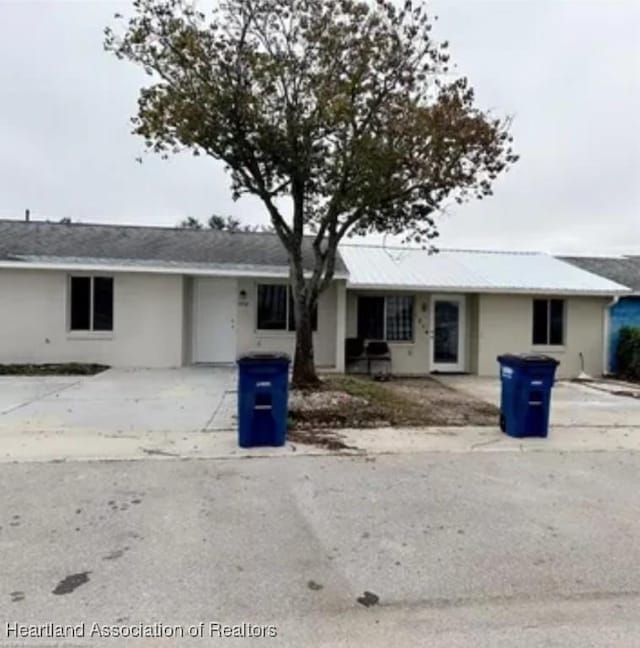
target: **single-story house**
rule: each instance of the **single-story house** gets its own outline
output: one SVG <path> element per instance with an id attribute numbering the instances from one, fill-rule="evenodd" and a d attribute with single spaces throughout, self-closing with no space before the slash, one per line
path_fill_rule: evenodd
<path id="1" fill-rule="evenodd" d="M 394 373 L 465 372 L 481 375 L 497 375 L 497 355 L 507 352 L 545 354 L 560 360 L 558 376 L 575 377 L 580 373 L 583 361 L 586 372 L 602 376 L 604 364 L 604 323 L 609 304 L 615 296 L 629 292 L 626 287 L 543 253 L 500 252 L 449 250 L 433 254 L 421 249 L 353 245 L 341 247 L 341 254 L 349 273 L 347 288 L 347 336 L 382 336 L 390 345 Z"/>
<path id="2" fill-rule="evenodd" d="M 97 362 L 115 366 L 171 367 L 202 363 L 232 363 L 239 354 L 253 350 L 293 352 L 294 339 L 292 306 L 288 286 L 289 271 L 286 253 L 275 235 L 266 233 L 236 233 L 156 227 L 0 221 L 0 296 L 3 306 L 0 322 L 0 363 Z M 506 352 L 545 353 L 560 359 L 560 376 L 569 377 L 579 374 L 582 359 L 589 374 L 603 374 L 605 317 L 613 299 L 630 291 L 622 285 L 545 254 L 451 250 L 432 254 L 422 249 L 364 245 L 343 245 L 334 280 L 320 298 L 315 319 L 315 355 L 318 368 L 340 372 L 345 370 L 345 339 L 385 340 L 390 348 L 393 374 L 422 375 L 438 371 L 496 375 L 496 355 Z M 310 268 L 311 252 L 309 247 L 305 264 Z"/>
<path id="3" fill-rule="evenodd" d="M 114 366 L 173 367 L 201 363 L 233 363 L 239 353 L 255 350 L 292 351 L 294 338 L 292 310 L 288 294 L 288 257 L 276 236 L 268 233 L 236 233 L 171 228 L 13 221 L 0 221 L 0 296 L 3 306 L 0 321 L 0 363 L 96 362 Z M 344 300 L 347 272 L 340 260 L 332 286 L 319 299 L 315 340 L 316 363 L 320 368 L 341 368 L 343 337 L 336 323 L 339 302 Z"/>
<path id="4" fill-rule="evenodd" d="M 602 257 L 561 257 L 565 260 L 580 268 L 631 288 L 632 292 L 615 299 L 609 307 L 609 315 L 605 332 L 608 349 L 608 359 L 605 365 L 607 372 L 613 374 L 617 373 L 617 350 L 620 330 L 626 326 L 640 327 L 640 256 L 604 256 Z"/>

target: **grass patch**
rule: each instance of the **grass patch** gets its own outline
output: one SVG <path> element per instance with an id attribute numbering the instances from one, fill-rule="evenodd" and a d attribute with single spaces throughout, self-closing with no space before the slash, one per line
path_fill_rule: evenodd
<path id="1" fill-rule="evenodd" d="M 292 399 L 289 414 L 292 429 L 333 428 L 409 427 L 483 425 L 496 426 L 499 412 L 497 407 L 457 391 L 429 378 L 403 379 L 393 379 L 388 382 L 377 382 L 367 377 L 353 376 L 332 376 L 326 378 L 320 390 L 301 393 Z"/>
<path id="2" fill-rule="evenodd" d="M 53 363 L 49 364 L 0 364 L 0 375 L 9 376 L 50 376 L 95 375 L 109 368 L 108 366 L 99 364 L 73 363 Z"/>

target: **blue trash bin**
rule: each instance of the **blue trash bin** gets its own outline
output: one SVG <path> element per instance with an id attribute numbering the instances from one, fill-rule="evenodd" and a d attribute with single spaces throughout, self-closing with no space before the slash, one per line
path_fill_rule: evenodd
<path id="1" fill-rule="evenodd" d="M 290 358 L 286 354 L 272 353 L 249 353 L 238 358 L 238 413 L 239 445 L 246 448 L 257 446 L 280 446 L 285 445 L 288 413 L 288 373 Z"/>
<path id="2" fill-rule="evenodd" d="M 554 382 L 555 372 L 559 362 L 552 358 L 541 355 L 521 355 L 505 354 L 497 357 L 500 367 L 501 389 L 500 427 L 502 431 L 513 437 L 546 437 L 548 433 L 551 393 Z"/>

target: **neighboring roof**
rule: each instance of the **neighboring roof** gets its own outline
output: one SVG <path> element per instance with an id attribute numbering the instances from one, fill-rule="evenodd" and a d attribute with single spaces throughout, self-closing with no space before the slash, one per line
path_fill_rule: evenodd
<path id="1" fill-rule="evenodd" d="M 626 287 L 583 270 L 543 253 L 497 252 L 484 251 L 444 250 L 434 253 L 420 248 L 359 245 L 342 245 L 341 254 L 349 272 L 348 286 L 355 288 L 378 289 L 415 289 L 436 290 L 444 292 L 485 292 L 614 295 L 629 292 Z"/>
<path id="2" fill-rule="evenodd" d="M 590 257 L 568 256 L 559 258 L 585 270 L 630 287 L 636 293 L 640 293 L 640 256 L 594 257 Z"/>
<path id="3" fill-rule="evenodd" d="M 154 269 L 159 272 L 163 269 L 175 271 L 188 270 L 249 274 L 254 273 L 287 274 L 289 265 L 286 251 L 275 234 L 246 232 L 231 233 L 206 229 L 200 230 L 160 227 L 74 223 L 67 224 L 31 221 L 0 220 L 0 263 L 12 261 L 41 265 L 82 265 Z M 305 268 L 312 269 L 312 252 L 310 239 L 305 239 Z M 336 272 L 343 277 L 346 271 L 342 260 L 338 258 Z"/>

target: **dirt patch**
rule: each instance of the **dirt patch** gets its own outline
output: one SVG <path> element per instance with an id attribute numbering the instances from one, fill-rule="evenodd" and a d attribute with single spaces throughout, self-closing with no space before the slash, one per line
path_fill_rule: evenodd
<path id="1" fill-rule="evenodd" d="M 88 375 L 95 375 L 108 369 L 108 366 L 97 364 L 66 363 L 64 364 L 0 364 L 0 375 L 21 376 Z"/>
<path id="2" fill-rule="evenodd" d="M 322 429 L 418 426 L 462 426 L 466 425 L 495 426 L 499 415 L 498 409 L 492 405 L 455 390 L 429 378 L 403 379 L 393 379 L 387 382 L 377 382 L 367 377 L 351 376 L 340 376 L 325 378 L 319 390 L 300 392 L 292 391 L 289 410 L 290 430 L 315 430 Z"/>
<path id="3" fill-rule="evenodd" d="M 625 381 L 617 379 L 595 379 L 587 380 L 573 379 L 569 381 L 575 384 L 579 384 L 585 387 L 605 393 L 626 398 L 640 399 L 640 385 L 631 381 Z"/>
<path id="4" fill-rule="evenodd" d="M 299 443 L 305 445 L 313 445 L 334 451 L 347 450 L 358 450 L 353 446 L 345 444 L 342 436 L 334 432 L 328 430 L 310 429 L 294 429 L 289 430 L 287 434 L 288 441 L 292 443 Z"/>
<path id="5" fill-rule="evenodd" d="M 179 454 L 166 451 L 160 449 L 156 449 L 140 448 L 144 453 L 150 456 L 178 457 L 180 456 Z"/>
<path id="6" fill-rule="evenodd" d="M 611 392 L 613 395 L 626 397 L 635 398 L 637 399 L 640 398 L 640 392 L 633 391 L 627 390 L 616 390 Z"/>

